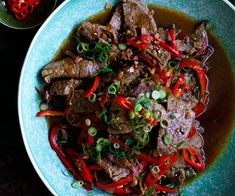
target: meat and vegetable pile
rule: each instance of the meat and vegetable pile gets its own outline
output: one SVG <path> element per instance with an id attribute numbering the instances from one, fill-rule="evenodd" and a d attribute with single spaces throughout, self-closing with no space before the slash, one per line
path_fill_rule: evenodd
<path id="1" fill-rule="evenodd" d="M 213 52 L 213 48 L 208 45 L 207 33 L 205 29 L 206 21 L 201 22 L 195 29 L 191 35 L 187 35 L 174 25 L 167 27 L 157 27 L 152 11 L 148 9 L 147 5 L 137 0 L 125 0 L 117 4 L 108 23 L 103 25 L 84 22 L 79 25 L 70 41 L 71 50 L 65 50 L 66 58 L 47 64 L 40 73 L 46 85 L 37 89 L 43 99 L 37 116 L 46 116 L 50 123 L 49 141 L 52 148 L 77 181 L 71 185 L 76 188 L 82 186 L 90 191 L 94 186 L 107 192 L 119 195 L 152 195 L 172 193 L 176 193 L 182 185 L 185 179 L 194 176 L 199 171 L 205 169 L 205 160 L 203 148 L 202 128 L 197 118 L 205 111 L 208 101 L 208 83 L 206 61 Z"/>

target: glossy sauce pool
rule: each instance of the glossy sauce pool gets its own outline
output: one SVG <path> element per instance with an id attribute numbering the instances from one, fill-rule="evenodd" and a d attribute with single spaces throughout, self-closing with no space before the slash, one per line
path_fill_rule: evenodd
<path id="1" fill-rule="evenodd" d="M 208 35 L 209 39 L 209 44 L 215 49 L 214 53 L 207 63 L 209 69 L 208 73 L 209 81 L 209 95 L 210 99 L 209 104 L 205 113 L 198 119 L 205 131 L 203 134 L 204 142 L 205 140 L 206 167 L 207 169 L 218 157 L 224 148 L 227 142 L 229 137 L 232 130 L 233 122 L 235 111 L 235 91 L 234 93 L 235 82 L 232 70 L 231 65 L 225 52 L 222 46 L 216 38 L 210 31 L 210 27 Z M 156 22 L 159 27 L 164 26 L 166 27 L 175 24 L 177 28 L 182 30 L 185 34 L 190 35 L 192 32 L 195 26 L 199 21 L 197 21 L 190 17 L 182 13 L 162 7 L 159 7 L 150 5 L 149 8 L 155 11 L 154 17 Z M 105 24 L 110 17 L 111 10 L 106 10 L 88 19 L 88 21 L 95 23 Z M 69 48 L 68 43 L 71 33 L 61 46 L 54 58 L 54 60 L 62 57 L 64 50 Z"/>

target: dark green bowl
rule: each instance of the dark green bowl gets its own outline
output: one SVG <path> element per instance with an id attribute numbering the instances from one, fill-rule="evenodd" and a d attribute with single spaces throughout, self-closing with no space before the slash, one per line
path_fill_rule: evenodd
<path id="1" fill-rule="evenodd" d="M 11 28 L 18 29 L 27 29 L 32 28 L 36 26 L 41 24 L 50 14 L 54 9 L 56 5 L 57 0 L 41 0 L 40 4 L 39 5 L 34 11 L 34 12 L 28 15 L 24 20 L 20 20 L 20 21 L 15 19 L 12 14 L 8 13 L 3 5 L 3 1 L 0 0 L 0 22 L 5 25 Z"/>

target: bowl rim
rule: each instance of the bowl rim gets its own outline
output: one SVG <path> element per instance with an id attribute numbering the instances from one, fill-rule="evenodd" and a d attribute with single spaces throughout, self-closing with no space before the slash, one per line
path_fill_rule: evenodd
<path id="1" fill-rule="evenodd" d="M 24 145 L 29 158 L 37 174 L 51 193 L 54 195 L 59 195 L 56 191 L 48 181 L 38 166 L 35 160 L 26 138 L 26 132 L 24 131 L 23 120 L 23 115 L 20 103 L 21 102 L 22 92 L 22 86 L 24 73 L 26 68 L 25 64 L 31 52 L 33 46 L 37 39 L 40 35 L 41 33 L 50 21 L 62 8 L 72 0 L 66 0 L 60 4 L 49 16 L 44 22 L 35 35 L 30 45 L 25 58 L 23 64 L 20 74 L 19 80 L 18 91 L 18 97 L 17 101 L 18 109 L 18 113 L 20 128 L 23 140 Z M 223 0 L 224 4 L 225 2 L 235 13 L 235 6 L 228 0 Z"/>
<path id="2" fill-rule="evenodd" d="M 26 62 L 34 44 L 41 33 L 53 17 L 59 12 L 61 8 L 65 6 L 70 0 L 66 0 L 54 10 L 45 21 L 41 27 L 39 29 L 35 35 L 30 45 L 23 63 L 23 66 L 21 70 L 20 75 L 18 89 L 18 97 L 17 101 L 18 109 L 18 113 L 20 128 L 21 133 L 24 145 L 29 158 L 35 170 L 38 175 L 50 192 L 54 195 L 58 195 L 51 185 L 48 182 L 48 181 L 43 174 L 39 168 L 34 158 L 31 150 L 30 149 L 29 144 L 27 141 L 26 136 L 26 132 L 24 131 L 23 120 L 23 115 L 20 104 L 22 95 L 22 86 L 23 78 L 24 74 L 23 74 L 26 68 L 26 66 L 24 66 Z"/>
<path id="3" fill-rule="evenodd" d="M 41 21 L 37 22 L 37 23 L 30 26 L 26 25 L 27 26 L 22 27 L 11 25 L 3 20 L 1 18 L 0 23 L 6 26 L 7 27 L 18 30 L 22 30 L 31 29 L 38 26 L 42 24 L 48 19 L 51 14 L 55 10 L 57 2 L 57 0 L 53 0 L 53 4 L 51 9 L 50 10 L 48 14 L 49 14 L 48 17 L 45 18 Z M 1 4 L 0 6 L 2 6 Z"/>

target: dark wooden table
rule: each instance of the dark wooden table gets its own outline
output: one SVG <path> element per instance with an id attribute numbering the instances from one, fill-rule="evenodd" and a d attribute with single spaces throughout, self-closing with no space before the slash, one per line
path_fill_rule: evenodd
<path id="1" fill-rule="evenodd" d="M 17 98 L 18 84 L 21 68 L 28 48 L 33 37 L 38 29 L 38 27 L 30 30 L 14 30 L 6 27 L 0 24 L 0 63 L 1 95 L 0 93 L 1 101 L 1 107 L 0 130 L 0 195 L 24 196 L 31 195 L 35 196 L 40 195 L 46 196 L 51 194 L 42 182 L 36 173 L 28 157 L 22 140 L 17 113 Z M 57 3 L 59 4 L 63 1 L 61 0 Z M 233 4 L 235 1 L 232 0 Z"/>

